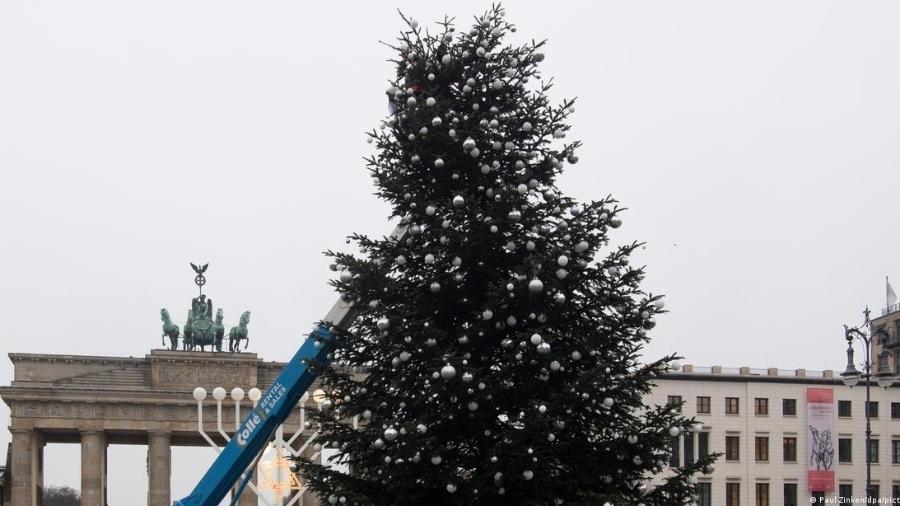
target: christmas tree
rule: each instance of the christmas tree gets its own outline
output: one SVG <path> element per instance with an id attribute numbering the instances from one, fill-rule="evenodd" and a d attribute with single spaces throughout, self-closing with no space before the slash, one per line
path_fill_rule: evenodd
<path id="1" fill-rule="evenodd" d="M 360 254 L 329 253 L 340 276 L 333 284 L 358 313 L 348 328 L 332 328 L 331 364 L 318 366 L 328 398 L 314 419 L 323 447 L 339 449 L 337 459 L 352 469 L 347 475 L 305 459 L 298 463 L 306 482 L 328 504 L 377 505 L 554 505 L 558 504 L 679 505 L 693 501 L 695 473 L 709 470 L 712 456 L 682 468 L 666 469 L 673 439 L 697 426 L 671 406 L 645 406 L 643 400 L 656 376 L 667 369 L 677 356 L 643 364 L 639 356 L 664 302 L 640 289 L 644 271 L 629 264 L 629 257 L 641 243 L 610 247 L 608 232 L 620 226 L 620 207 L 612 197 L 582 204 L 560 193 L 555 181 L 567 164 L 576 164 L 579 142 L 565 142 L 574 100 L 553 106 L 546 95 L 552 85 L 541 80 L 542 41 L 513 47 L 501 43 L 515 28 L 497 5 L 477 19 L 469 32 L 457 32 L 448 17 L 433 34 L 404 16 L 408 27 L 393 44 L 397 73 L 388 90 L 391 114 L 369 137 L 378 150 L 367 162 L 380 197 L 389 202 L 401 225 L 393 236 L 377 239 L 354 234 Z"/>

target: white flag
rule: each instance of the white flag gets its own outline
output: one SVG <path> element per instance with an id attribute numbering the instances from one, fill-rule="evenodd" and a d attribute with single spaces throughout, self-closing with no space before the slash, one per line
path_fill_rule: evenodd
<path id="1" fill-rule="evenodd" d="M 886 278 L 886 292 L 887 308 L 890 310 L 897 302 L 897 296 L 892 287 L 887 277 Z"/>

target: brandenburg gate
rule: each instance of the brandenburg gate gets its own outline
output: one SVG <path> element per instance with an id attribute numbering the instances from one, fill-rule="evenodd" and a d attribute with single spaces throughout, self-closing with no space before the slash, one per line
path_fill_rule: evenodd
<path id="1" fill-rule="evenodd" d="M 198 432 L 198 408 L 191 391 L 198 386 L 211 390 L 216 387 L 249 389 L 255 387 L 265 391 L 282 369 L 283 364 L 263 361 L 253 353 L 209 353 L 185 351 L 154 350 L 142 358 L 37 354 L 9 354 L 15 368 L 12 385 L 0 387 L 0 396 L 11 409 L 12 459 L 10 473 L 13 506 L 40 506 L 43 485 L 43 446 L 52 442 L 80 443 L 81 447 L 81 505 L 86 506 L 106 506 L 107 472 L 106 456 L 108 444 L 138 444 L 147 446 L 148 497 L 145 502 L 152 506 L 170 506 L 171 446 L 208 445 Z M 205 431 L 211 435 L 217 432 L 216 404 L 207 402 L 204 406 L 203 423 Z M 234 431 L 234 408 L 222 410 L 222 426 L 229 434 Z M 300 413 L 296 410 L 285 423 L 285 433 L 299 429 Z M 257 497 L 247 489 L 240 498 L 240 506 L 257 505 Z M 242 403 L 242 416 L 251 410 L 252 403 L 247 398 Z M 311 493 L 301 504 L 316 504 Z"/>

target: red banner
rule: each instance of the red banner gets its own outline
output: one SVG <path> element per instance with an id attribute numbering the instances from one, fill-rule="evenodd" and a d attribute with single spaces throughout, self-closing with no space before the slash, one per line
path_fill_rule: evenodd
<path id="1" fill-rule="evenodd" d="M 807 447 L 809 491 L 830 492 L 835 490 L 834 459 L 834 444 L 833 389 L 807 388 L 807 408 L 808 436 Z"/>

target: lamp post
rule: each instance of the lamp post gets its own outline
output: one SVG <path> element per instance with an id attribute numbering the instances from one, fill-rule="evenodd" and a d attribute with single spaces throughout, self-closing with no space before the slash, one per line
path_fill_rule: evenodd
<path id="1" fill-rule="evenodd" d="M 872 332 L 870 326 L 869 310 L 867 306 L 863 313 L 865 317 L 863 325 L 859 327 L 849 327 L 844 324 L 845 338 L 848 344 L 847 353 L 847 367 L 841 375 L 843 383 L 851 388 L 859 383 L 861 379 L 865 380 L 866 396 L 865 412 L 866 424 L 865 436 L 866 478 L 866 499 L 872 498 L 873 492 L 871 480 L 871 413 L 870 409 L 871 401 L 871 378 L 875 378 L 878 385 L 884 388 L 891 386 L 896 379 L 889 370 L 879 370 L 876 375 L 872 375 L 871 352 L 871 345 L 874 338 L 879 337 L 885 339 L 889 338 L 889 334 L 883 329 L 878 329 Z M 860 373 L 854 363 L 854 353 L 853 342 L 855 338 L 862 343 L 865 357 L 863 364 L 864 372 Z"/>

